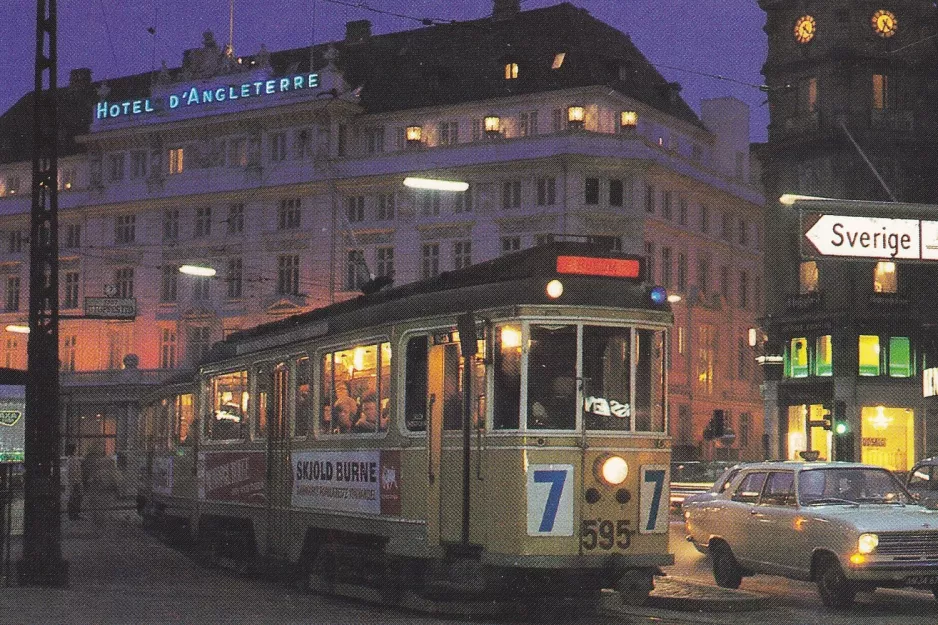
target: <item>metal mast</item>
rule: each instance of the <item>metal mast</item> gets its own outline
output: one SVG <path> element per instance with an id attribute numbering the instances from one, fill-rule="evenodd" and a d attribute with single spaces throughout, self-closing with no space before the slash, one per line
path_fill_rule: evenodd
<path id="1" fill-rule="evenodd" d="M 25 420 L 24 534 L 22 558 L 18 564 L 19 585 L 64 586 L 68 580 L 67 564 L 62 557 L 61 548 L 59 442 L 58 279 L 57 194 L 57 79 L 56 0 L 37 0 L 35 72 L 34 76 L 29 299 L 29 328 Z"/>

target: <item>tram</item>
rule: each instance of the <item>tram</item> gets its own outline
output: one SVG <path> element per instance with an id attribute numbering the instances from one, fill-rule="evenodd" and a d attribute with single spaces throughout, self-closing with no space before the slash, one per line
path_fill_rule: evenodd
<path id="1" fill-rule="evenodd" d="M 389 289 L 237 333 L 211 348 L 194 381 L 169 384 L 151 398 L 143 414 L 149 457 L 141 509 L 147 527 L 180 532 L 208 554 L 288 564 L 298 578 L 318 584 L 355 583 L 396 594 L 405 589 L 421 597 L 449 593 L 485 597 L 555 594 L 593 596 L 604 588 L 617 588 L 627 602 L 640 603 L 648 594 L 661 567 L 674 563 L 668 547 L 670 440 L 668 436 L 666 343 L 672 317 L 663 289 L 645 282 L 644 258 L 557 241 L 419 282 Z"/>

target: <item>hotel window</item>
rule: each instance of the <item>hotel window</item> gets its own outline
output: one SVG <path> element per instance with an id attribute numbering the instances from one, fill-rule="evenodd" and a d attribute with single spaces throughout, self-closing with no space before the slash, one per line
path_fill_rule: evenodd
<path id="1" fill-rule="evenodd" d="M 531 111 L 529 112 L 522 112 L 519 116 L 519 135 L 523 137 L 526 136 L 533 136 L 538 134 L 538 111 Z"/>
<path id="2" fill-rule="evenodd" d="M 724 300 L 724 301 L 728 302 L 729 298 L 730 287 L 729 280 L 729 267 L 724 265 L 720 267 L 720 292 Z"/>
<path id="3" fill-rule="evenodd" d="M 560 52 L 556 53 L 552 62 L 551 69 L 557 70 L 561 68 L 565 59 L 566 52 Z"/>
<path id="4" fill-rule="evenodd" d="M 62 308 L 69 309 L 79 308 L 79 298 L 80 276 L 79 272 L 75 272 L 69 271 L 64 273 L 64 289 L 62 303 Z"/>
<path id="5" fill-rule="evenodd" d="M 243 137 L 237 137 L 229 140 L 228 145 L 228 167 L 242 168 L 246 167 L 248 163 L 247 146 L 247 140 Z"/>
<path id="6" fill-rule="evenodd" d="M 505 254 L 517 251 L 521 249 L 521 241 L 519 236 L 509 236 L 507 237 L 502 237 L 501 242 L 501 250 L 503 254 Z"/>
<path id="7" fill-rule="evenodd" d="M 278 272 L 277 295 L 299 295 L 299 278 L 300 264 L 298 255 L 284 255 L 278 257 Z"/>
<path id="8" fill-rule="evenodd" d="M 685 196 L 679 196 L 678 203 L 678 221 L 680 225 L 687 225 L 688 217 L 688 202 Z"/>
<path id="9" fill-rule="evenodd" d="M 721 226 L 721 236 L 723 240 L 728 241 L 732 241 L 732 216 L 728 213 L 724 212 L 722 215 Z"/>
<path id="10" fill-rule="evenodd" d="M 261 159 L 261 150 L 262 146 L 261 137 L 258 133 L 249 137 L 247 143 L 247 163 L 248 167 L 256 167 L 260 165 Z"/>
<path id="11" fill-rule="evenodd" d="M 184 170 L 184 149 L 180 147 L 171 149 L 168 152 L 168 174 L 170 175 L 181 174 Z"/>
<path id="12" fill-rule="evenodd" d="M 299 229 L 301 221 L 301 203 L 300 198 L 286 198 L 280 200 L 278 208 L 278 230 Z M 359 196 L 363 204 L 363 197 Z"/>
<path id="13" fill-rule="evenodd" d="M 656 283 L 655 274 L 655 243 L 647 240 L 644 244 L 644 249 L 646 260 L 646 273 L 648 281 L 652 283 Z"/>
<path id="14" fill-rule="evenodd" d="M 622 207 L 624 204 L 624 187 L 622 179 L 609 179 L 609 206 Z"/>
<path id="15" fill-rule="evenodd" d="M 25 247 L 26 237 L 22 231 L 10 231 L 8 237 L 8 251 L 11 253 L 19 253 L 23 252 Z"/>
<path id="16" fill-rule="evenodd" d="M 19 351 L 17 338 L 14 336 L 8 336 L 5 341 L 4 360 L 4 366 L 8 368 L 16 368 L 19 360 Z"/>
<path id="17" fill-rule="evenodd" d="M 687 279 L 688 267 L 687 258 L 684 253 L 679 253 L 677 265 L 677 288 L 679 292 L 685 292 L 687 287 Z"/>
<path id="18" fill-rule="evenodd" d="M 788 369 L 789 377 L 794 378 L 798 378 L 807 377 L 809 372 L 809 363 L 807 342 L 806 338 L 800 337 L 791 339 L 788 354 L 789 361 L 787 369 Z"/>
<path id="19" fill-rule="evenodd" d="M 823 377 L 828 377 L 832 376 L 832 335 L 823 335 L 816 338 L 815 359 L 815 375 Z"/>
<path id="20" fill-rule="evenodd" d="M 231 258 L 227 260 L 225 280 L 226 282 L 226 296 L 230 299 L 237 299 L 242 297 L 243 293 L 243 262 L 241 258 Z"/>
<path id="21" fill-rule="evenodd" d="M 127 244 L 135 242 L 135 215 L 130 214 L 128 215 L 119 215 L 115 217 L 115 237 L 114 235 L 115 244 Z"/>
<path id="22" fill-rule="evenodd" d="M 876 376 L 880 375 L 880 337 L 875 335 L 860 335 L 858 338 L 858 372 L 860 376 Z"/>
<path id="23" fill-rule="evenodd" d="M 475 209 L 475 201 L 477 197 L 475 190 L 475 185 L 470 182 L 468 187 L 464 192 L 454 194 L 454 213 L 471 212 Z"/>
<path id="24" fill-rule="evenodd" d="M 459 126 L 457 121 L 444 121 L 439 124 L 438 129 L 438 145 L 453 145 L 459 143 L 459 135 L 458 130 Z"/>
<path id="25" fill-rule="evenodd" d="M 337 156 L 345 156 L 347 151 L 348 129 L 346 124 L 338 124 L 337 128 L 336 149 Z"/>
<path id="26" fill-rule="evenodd" d="M 243 232 L 244 224 L 244 203 L 228 204 L 228 212 L 226 222 L 228 234 L 238 234 Z"/>
<path id="27" fill-rule="evenodd" d="M 197 364 L 208 352 L 210 345 L 210 335 L 209 328 L 204 326 L 187 327 L 186 340 L 186 349 L 188 361 L 192 365 Z"/>
<path id="28" fill-rule="evenodd" d="M 888 78 L 886 74 L 882 73 L 874 73 L 872 76 L 872 105 L 874 109 L 879 110 L 887 109 L 888 104 Z"/>
<path id="29" fill-rule="evenodd" d="M 173 369 L 176 365 L 176 331 L 172 328 L 162 328 L 160 334 L 160 362 L 159 367 L 162 369 Z"/>
<path id="30" fill-rule="evenodd" d="M 194 229 L 194 237 L 197 238 L 208 237 L 211 233 L 211 207 L 198 207 L 196 211 Z"/>
<path id="31" fill-rule="evenodd" d="M 802 294 L 817 292 L 819 287 L 819 273 L 818 266 L 816 261 L 804 261 L 800 263 L 799 274 L 799 293 Z"/>
<path id="32" fill-rule="evenodd" d="M 366 150 L 368 154 L 375 154 L 384 152 L 384 144 L 385 132 L 384 127 L 380 127 L 367 128 L 364 134 L 365 136 Z"/>
<path id="33" fill-rule="evenodd" d="M 124 298 L 130 298 L 134 297 L 134 268 L 130 267 L 115 268 L 114 275 L 114 284 L 117 289 L 117 297 Z"/>
<path id="34" fill-rule="evenodd" d="M 818 91 L 817 77 L 808 77 L 798 81 L 797 86 L 797 110 L 798 114 L 810 114 L 816 111 Z"/>
<path id="35" fill-rule="evenodd" d="M 295 130 L 293 144 L 293 158 L 296 160 L 302 160 L 311 156 L 313 152 L 312 148 L 311 133 L 310 129 L 301 129 L 296 131 Z"/>
<path id="36" fill-rule="evenodd" d="M 661 285 L 667 289 L 670 289 L 672 285 L 672 247 L 661 247 Z"/>
<path id="37" fill-rule="evenodd" d="M 703 233 L 709 233 L 710 227 L 710 213 L 708 205 L 700 204 L 700 231 Z"/>
<path id="38" fill-rule="evenodd" d="M 377 199 L 378 208 L 377 213 L 377 220 L 393 220 L 395 216 L 395 197 L 393 192 L 378 194 Z"/>
<path id="39" fill-rule="evenodd" d="M 655 207 L 656 201 L 655 194 L 655 190 L 653 186 L 649 184 L 646 184 L 645 189 L 645 212 L 651 214 L 655 213 Z"/>
<path id="40" fill-rule="evenodd" d="M 364 258 L 364 252 L 361 250 L 348 250 L 346 258 L 346 279 L 345 288 L 349 291 L 357 291 L 364 282 L 370 278 Z"/>
<path id="41" fill-rule="evenodd" d="M 441 208 L 441 192 L 437 190 L 424 190 L 420 192 L 421 202 L 421 214 L 424 216 L 439 216 Z"/>
<path id="42" fill-rule="evenodd" d="M 465 241 L 456 241 L 453 245 L 453 265 L 454 269 L 459 269 L 467 267 L 472 264 L 471 253 L 471 243 L 470 239 Z"/>
<path id="43" fill-rule="evenodd" d="M 536 180 L 537 194 L 537 206 L 551 206 L 555 204 L 556 200 L 556 177 L 547 177 L 545 178 L 539 178 Z"/>
<path id="44" fill-rule="evenodd" d="M 63 337 L 62 338 L 62 350 L 61 366 L 63 371 L 73 372 L 76 371 L 77 349 L 77 335 L 68 335 Z"/>
<path id="45" fill-rule="evenodd" d="M 107 164 L 108 180 L 113 182 L 123 180 L 124 176 L 124 153 L 116 153 L 107 155 Z"/>
<path id="46" fill-rule="evenodd" d="M 894 294 L 898 292 L 897 267 L 895 263 L 891 261 L 879 261 L 874 267 L 873 285 L 875 293 Z"/>
<path id="47" fill-rule="evenodd" d="M 895 377 L 906 378 L 913 376 L 913 364 L 911 356 L 910 338 L 906 337 L 889 337 L 889 377 Z"/>
<path id="48" fill-rule="evenodd" d="M 502 208 L 505 209 L 518 208 L 521 204 L 521 184 L 520 180 L 512 180 L 510 181 L 503 181 L 502 186 Z"/>
<path id="49" fill-rule="evenodd" d="M 393 277 L 395 272 L 394 263 L 394 248 L 390 247 L 380 247 L 376 249 L 376 275 L 382 277 Z"/>
<path id="50" fill-rule="evenodd" d="M 740 219 L 738 223 L 738 241 L 740 245 L 748 245 L 749 239 L 749 227 L 748 222 L 744 219 Z"/>
<path id="51" fill-rule="evenodd" d="M 350 196 L 346 198 L 346 217 L 348 222 L 352 223 L 364 221 L 364 196 Z"/>
<path id="52" fill-rule="evenodd" d="M 17 276 L 8 276 L 6 280 L 5 305 L 5 312 L 14 312 L 19 310 L 20 304 L 20 278 Z"/>
<path id="53" fill-rule="evenodd" d="M 672 191 L 668 190 L 664 190 L 662 193 L 662 207 L 663 217 L 668 220 L 671 220 L 673 216 L 672 208 L 673 196 Z"/>
<path id="54" fill-rule="evenodd" d="M 422 245 L 422 277 L 426 279 L 434 277 L 439 274 L 439 243 L 431 243 Z"/>
<path id="55" fill-rule="evenodd" d="M 166 209 L 163 213 L 162 241 L 176 241 L 179 237 L 179 209 Z"/>
<path id="56" fill-rule="evenodd" d="M 754 307 L 757 312 L 762 312 L 762 282 L 761 277 L 757 276 L 755 279 L 754 294 L 755 305 Z"/>
<path id="57" fill-rule="evenodd" d="M 270 160 L 274 162 L 282 161 L 286 159 L 286 136 L 285 132 L 278 132 L 270 135 Z"/>
<path id="58" fill-rule="evenodd" d="M 509 80 L 517 79 L 519 75 L 519 67 L 517 63 L 510 62 L 505 64 L 504 69 L 504 79 Z"/>
<path id="59" fill-rule="evenodd" d="M 481 139 L 481 135 L 482 121 L 478 119 L 472 119 L 470 122 L 470 131 L 471 141 L 478 141 Z"/>
<path id="60" fill-rule="evenodd" d="M 71 190 L 75 187 L 76 175 L 76 170 L 72 167 L 59 169 L 58 184 L 59 191 L 67 191 Z"/>
<path id="61" fill-rule="evenodd" d="M 202 276 L 192 277 L 192 299 L 195 301 L 207 302 L 211 299 L 210 289 L 211 279 L 210 277 Z"/>
<path id="62" fill-rule="evenodd" d="M 5 194 L 10 195 L 15 195 L 19 193 L 20 189 L 20 180 L 19 176 L 10 176 L 8 179 L 7 177 Z"/>
<path id="63" fill-rule="evenodd" d="M 595 177 L 586 177 L 584 183 L 584 203 L 587 205 L 599 205 L 599 178 Z"/>
<path id="64" fill-rule="evenodd" d="M 749 279 L 748 272 L 742 271 L 739 275 L 739 307 L 746 310 L 749 306 Z"/>
<path id="65" fill-rule="evenodd" d="M 710 259 L 705 256 L 698 256 L 697 263 L 697 285 L 701 295 L 705 295 L 709 292 L 710 272 Z"/>
<path id="66" fill-rule="evenodd" d="M 559 132 L 567 127 L 564 122 L 565 114 L 564 109 L 556 108 L 551 111 L 551 128 L 552 132 Z"/>
<path id="67" fill-rule="evenodd" d="M 174 265 L 164 265 L 161 269 L 160 298 L 160 303 L 171 303 L 177 301 L 178 267 Z"/>

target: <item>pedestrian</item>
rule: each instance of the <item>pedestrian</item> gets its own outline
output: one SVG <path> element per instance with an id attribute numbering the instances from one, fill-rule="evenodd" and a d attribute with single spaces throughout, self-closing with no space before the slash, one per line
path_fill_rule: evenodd
<path id="1" fill-rule="evenodd" d="M 70 442 L 66 446 L 65 450 L 66 460 L 66 473 L 67 499 L 66 507 L 69 520 L 77 520 L 81 519 L 81 509 L 83 494 L 83 477 L 82 462 L 76 451 L 76 445 Z"/>

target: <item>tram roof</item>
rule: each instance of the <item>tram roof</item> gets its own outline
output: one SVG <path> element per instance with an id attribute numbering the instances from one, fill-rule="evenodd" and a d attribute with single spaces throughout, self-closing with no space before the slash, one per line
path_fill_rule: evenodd
<path id="1" fill-rule="evenodd" d="M 613 305 L 625 308 L 652 308 L 643 287 L 645 270 L 643 257 L 605 250 L 594 244 L 563 241 L 537 246 L 457 270 L 442 273 L 435 277 L 372 293 L 234 333 L 225 340 L 215 344 L 203 362 L 210 362 L 255 350 L 245 346 L 263 338 L 286 334 L 314 327 L 321 322 L 328 322 L 328 328 L 310 338 L 361 327 L 439 313 L 444 314 L 504 305 L 544 303 L 543 287 L 538 283 L 536 291 L 518 287 L 522 281 L 557 275 L 557 258 L 563 256 L 575 256 L 605 259 L 627 259 L 638 261 L 638 277 L 630 280 L 634 288 L 619 288 L 610 293 Z M 585 289 L 580 301 L 566 300 L 567 304 L 589 304 L 590 289 Z M 610 279 L 593 275 L 588 277 L 599 280 Z M 666 304 L 658 310 L 668 310 Z"/>

